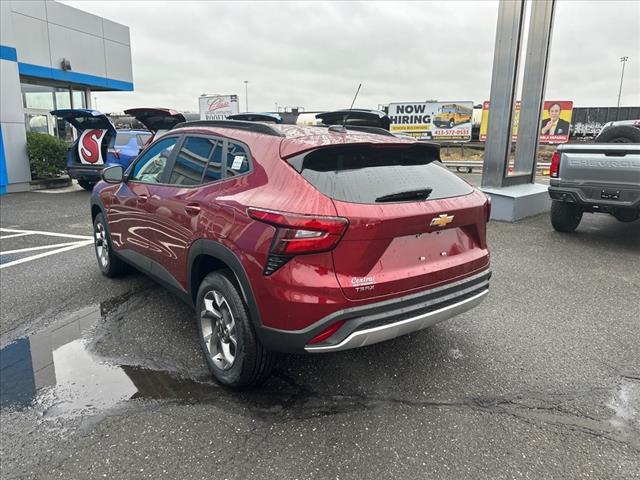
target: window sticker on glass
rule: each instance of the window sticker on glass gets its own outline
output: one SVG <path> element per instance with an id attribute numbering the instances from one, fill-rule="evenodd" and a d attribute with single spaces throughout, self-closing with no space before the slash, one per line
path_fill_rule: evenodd
<path id="1" fill-rule="evenodd" d="M 245 159 L 245 156 L 241 155 L 235 155 L 234 158 L 231 168 L 233 170 L 240 170 L 242 167 L 243 163 Z"/>

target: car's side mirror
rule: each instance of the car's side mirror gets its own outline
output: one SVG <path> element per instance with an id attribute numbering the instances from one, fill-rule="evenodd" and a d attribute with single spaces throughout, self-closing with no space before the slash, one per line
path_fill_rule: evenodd
<path id="1" fill-rule="evenodd" d="M 124 178 L 124 170 L 122 166 L 118 165 L 114 165 L 106 168 L 102 170 L 101 175 L 103 180 L 108 183 L 117 184 L 123 182 Z"/>

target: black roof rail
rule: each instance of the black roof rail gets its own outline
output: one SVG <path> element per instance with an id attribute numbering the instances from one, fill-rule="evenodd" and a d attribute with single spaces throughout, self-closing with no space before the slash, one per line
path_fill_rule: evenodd
<path id="1" fill-rule="evenodd" d="M 180 123 L 174 126 L 173 129 L 187 127 L 210 127 L 229 128 L 241 130 L 268 135 L 281 137 L 285 137 L 284 133 L 268 124 L 236 120 L 198 120 L 196 121 L 189 121 Z"/>

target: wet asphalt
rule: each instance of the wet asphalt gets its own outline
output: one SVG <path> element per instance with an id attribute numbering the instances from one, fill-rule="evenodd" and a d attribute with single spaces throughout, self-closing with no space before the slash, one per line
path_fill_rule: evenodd
<path id="1" fill-rule="evenodd" d="M 619 479 L 640 477 L 640 222 L 625 225 L 606 215 L 586 215 L 576 235 L 554 233 L 546 214 L 513 223 L 491 222 L 489 228 L 493 272 L 491 294 L 478 308 L 425 331 L 358 350 L 319 356 L 281 356 L 272 378 L 259 389 L 237 392 L 226 390 L 211 380 L 198 347 L 192 311 L 139 272 L 114 281 L 100 276 L 91 245 L 0 269 L 0 474 L 2 478 L 341 478 L 443 478 L 447 479 L 576 478 Z M 85 235 L 91 234 L 87 192 L 72 189 L 64 193 L 33 193 L 6 195 L 0 201 L 0 227 Z M 0 252 L 52 243 L 52 238 L 33 235 L 0 240 Z M 14 260 L 0 256 L 0 264 Z"/>

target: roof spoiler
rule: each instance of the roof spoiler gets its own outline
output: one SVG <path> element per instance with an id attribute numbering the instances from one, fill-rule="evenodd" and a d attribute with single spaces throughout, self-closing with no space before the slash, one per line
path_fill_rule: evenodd
<path id="1" fill-rule="evenodd" d="M 267 124 L 236 120 L 199 120 L 184 122 L 174 125 L 173 129 L 189 127 L 208 127 L 225 128 L 243 130 L 255 133 L 263 134 L 273 136 L 282 137 L 286 136 L 281 131 Z"/>

